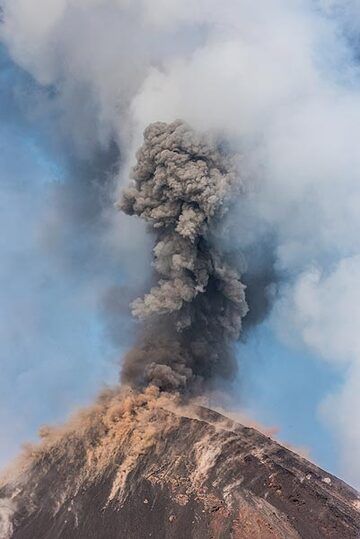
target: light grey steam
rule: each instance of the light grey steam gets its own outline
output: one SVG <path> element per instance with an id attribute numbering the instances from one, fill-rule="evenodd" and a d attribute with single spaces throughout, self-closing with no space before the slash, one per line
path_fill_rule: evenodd
<path id="1" fill-rule="evenodd" d="M 137 154 L 137 163 L 133 170 L 134 184 L 124 191 L 119 208 L 129 215 L 137 215 L 149 223 L 155 235 L 154 266 L 158 282 L 144 297 L 136 299 L 132 305 L 132 314 L 144 322 L 144 327 L 137 346 L 126 357 L 123 368 L 123 378 L 125 382 L 139 385 L 151 383 L 165 389 L 192 389 L 217 375 L 225 376 L 233 371 L 235 363 L 232 351 L 232 343 L 240 334 L 242 319 L 249 310 L 245 298 L 245 288 L 236 269 L 228 264 L 223 255 L 212 244 L 212 234 L 228 210 L 233 196 L 241 187 L 236 169 L 235 159 L 221 151 L 215 143 L 205 137 L 201 137 L 182 121 L 178 120 L 170 124 L 159 122 L 151 124 L 144 132 L 144 143 Z"/>

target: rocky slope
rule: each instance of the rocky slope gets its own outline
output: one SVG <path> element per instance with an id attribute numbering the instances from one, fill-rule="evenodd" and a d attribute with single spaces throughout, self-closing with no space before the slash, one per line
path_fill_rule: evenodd
<path id="1" fill-rule="evenodd" d="M 346 484 L 255 430 L 235 423 L 217 413 L 201 407 L 178 407 L 172 399 L 151 395 L 124 395 L 111 392 L 102 397 L 93 408 L 79 414 L 67 426 L 42 433 L 43 441 L 39 446 L 30 448 L 4 479 L 0 487 L 0 537 L 8 539 L 101 539 L 180 538 L 289 539 L 294 538 L 315 539 L 332 538 L 343 539 L 360 537 L 360 500 L 358 494 Z"/>

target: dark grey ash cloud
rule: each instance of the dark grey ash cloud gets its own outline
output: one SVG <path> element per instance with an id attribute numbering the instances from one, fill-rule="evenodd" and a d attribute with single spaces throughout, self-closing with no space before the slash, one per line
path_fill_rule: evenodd
<path id="1" fill-rule="evenodd" d="M 144 131 L 144 143 L 137 153 L 137 163 L 132 172 L 134 184 L 125 190 L 118 206 L 126 213 L 139 216 L 149 224 L 155 238 L 153 267 L 158 281 L 143 298 L 136 299 L 132 304 L 132 314 L 144 323 L 136 345 L 127 355 L 123 365 L 123 381 L 136 385 L 154 384 L 162 388 L 189 391 L 218 376 L 227 376 L 236 370 L 233 343 L 240 335 L 242 320 L 248 311 L 244 286 L 236 266 L 231 266 L 224 255 L 214 245 L 212 235 L 227 212 L 233 197 L 241 191 L 241 182 L 234 158 L 221 152 L 216 144 L 205 136 L 200 136 L 181 120 L 168 124 L 160 122 L 152 124 Z"/>

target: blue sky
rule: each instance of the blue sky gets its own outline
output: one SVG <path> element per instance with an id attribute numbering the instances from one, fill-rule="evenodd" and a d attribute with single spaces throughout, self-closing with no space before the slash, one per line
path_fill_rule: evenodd
<path id="1" fill-rule="evenodd" d="M 41 134 L 36 123 L 31 126 L 21 114 L 16 99 L 11 97 L 21 73 L 7 61 L 7 66 L 1 76 L 0 110 L 3 119 L 0 130 L 0 226 L 2 231 L 0 242 L 0 332 L 1 338 L 0 361 L 1 368 L 0 385 L 0 462 L 4 463 L 17 452 L 20 444 L 34 437 L 40 424 L 62 420 L 76 404 L 87 402 L 104 382 L 117 380 L 117 356 L 104 337 L 103 325 L 98 306 L 91 293 L 93 282 L 98 280 L 99 266 L 96 249 L 92 253 L 94 268 L 92 274 L 86 269 L 87 261 L 83 261 L 83 268 L 73 261 L 60 242 L 58 256 L 54 256 L 52 242 L 56 241 L 56 234 L 48 240 L 49 213 L 58 211 L 52 206 L 56 190 L 62 183 L 71 181 L 66 172 L 41 145 Z M 87 241 L 78 231 L 79 241 Z M 7 59 L 3 50 L 1 60 Z M 109 268 L 104 268 L 104 273 L 108 273 Z"/>

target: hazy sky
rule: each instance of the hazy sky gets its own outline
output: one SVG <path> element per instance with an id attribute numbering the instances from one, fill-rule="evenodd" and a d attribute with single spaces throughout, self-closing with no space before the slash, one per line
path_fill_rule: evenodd
<path id="1" fill-rule="evenodd" d="M 43 422 L 63 420 L 74 407 L 89 401 L 103 385 L 117 380 L 122 349 L 127 346 L 132 327 L 123 306 L 148 275 L 151 244 L 142 226 L 117 214 L 114 208 L 117 193 L 126 180 L 143 129 L 149 121 L 183 118 L 197 129 L 214 132 L 242 155 L 243 173 L 249 192 L 231 215 L 232 232 L 227 240 L 237 252 L 260 253 L 259 258 L 249 257 L 249 273 L 259 265 L 276 273 L 276 293 L 272 311 L 238 348 L 240 372 L 232 388 L 232 407 L 246 408 L 258 420 L 278 428 L 280 438 L 307 449 L 318 464 L 360 486 L 360 426 L 357 412 L 360 405 L 360 211 L 360 76 L 358 58 L 360 11 L 358 0 L 227 0 L 221 4 L 216 0 L 132 0 L 2 0 L 0 67 L 0 367 L 0 463 L 6 463 Z"/>

